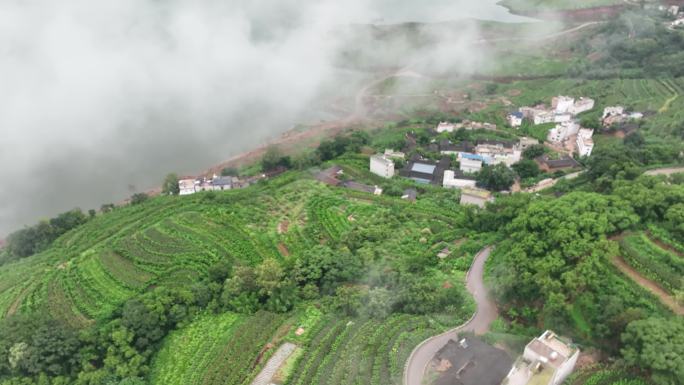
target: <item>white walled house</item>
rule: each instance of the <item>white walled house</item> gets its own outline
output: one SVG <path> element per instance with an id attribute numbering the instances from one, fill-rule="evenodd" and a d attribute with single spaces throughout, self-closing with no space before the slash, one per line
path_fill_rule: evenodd
<path id="1" fill-rule="evenodd" d="M 557 115 L 552 112 L 548 111 L 538 111 L 533 114 L 533 119 L 532 119 L 534 124 L 537 125 L 555 122 L 556 116 Z"/>
<path id="2" fill-rule="evenodd" d="M 594 130 L 590 129 L 580 129 L 577 136 L 576 143 L 577 147 L 577 151 L 580 156 L 590 156 L 592 153 L 594 147 L 594 143 L 592 138 L 593 136 Z"/>
<path id="3" fill-rule="evenodd" d="M 196 180 L 194 179 L 183 179 L 178 181 L 179 187 L 179 195 L 188 195 L 193 194 L 197 192 L 196 185 Z"/>
<path id="4" fill-rule="evenodd" d="M 556 123 L 563 123 L 571 121 L 573 118 L 573 116 L 571 114 L 567 113 L 565 114 L 558 114 L 554 115 L 554 119 L 553 122 Z"/>
<path id="5" fill-rule="evenodd" d="M 370 171 L 375 174 L 385 178 L 393 178 L 395 171 L 394 166 L 394 162 L 383 155 L 373 155 L 370 159 Z"/>
<path id="6" fill-rule="evenodd" d="M 446 170 L 444 173 L 443 183 L 443 187 L 448 188 L 476 188 L 476 178 L 471 176 L 466 175 L 460 171 Z"/>
<path id="7" fill-rule="evenodd" d="M 552 107 L 556 114 L 562 114 L 569 113 L 571 109 L 575 103 L 575 99 L 570 97 L 563 96 L 559 96 L 552 99 Z"/>
<path id="8" fill-rule="evenodd" d="M 461 157 L 459 170 L 465 173 L 476 173 L 481 170 L 483 161 L 480 159 L 475 159 L 471 158 Z"/>
<path id="9" fill-rule="evenodd" d="M 507 120 L 510 126 L 514 128 L 517 128 L 521 126 L 523 121 L 523 113 L 521 112 L 513 112 L 507 116 Z"/>
<path id="10" fill-rule="evenodd" d="M 547 140 L 554 143 L 561 143 L 565 141 L 569 137 L 578 133 L 580 128 L 579 124 L 575 122 L 567 122 L 556 125 L 556 127 L 550 130 L 548 135 Z"/>
<path id="11" fill-rule="evenodd" d="M 214 177 L 211 182 L 212 188 L 212 190 L 217 191 L 229 190 L 233 188 L 234 178 L 230 176 L 220 177 L 214 176 Z"/>
<path id="12" fill-rule="evenodd" d="M 594 108 L 595 102 L 592 98 L 586 98 L 582 97 L 574 103 L 568 112 L 574 115 L 577 115 L 584 112 L 592 110 Z"/>
<path id="13" fill-rule="evenodd" d="M 625 110 L 625 108 L 621 106 L 611 106 L 604 108 L 602 119 L 605 119 L 612 116 L 619 116 L 624 114 Z"/>
<path id="14" fill-rule="evenodd" d="M 454 131 L 455 127 L 455 125 L 449 122 L 440 122 L 436 130 L 437 130 L 438 133 L 448 132 L 450 133 Z"/>
<path id="15" fill-rule="evenodd" d="M 514 365 L 504 382 L 506 384 L 529 385 L 561 385 L 566 378 L 572 373 L 579 357 L 580 352 L 578 348 L 572 344 L 563 340 L 550 330 L 546 330 L 541 336 L 534 339 L 525 347 L 523 355 Z"/>

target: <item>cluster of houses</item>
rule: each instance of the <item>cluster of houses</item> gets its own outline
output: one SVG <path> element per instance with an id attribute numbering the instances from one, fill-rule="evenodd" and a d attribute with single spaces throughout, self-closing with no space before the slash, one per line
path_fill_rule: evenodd
<path id="1" fill-rule="evenodd" d="M 178 182 L 179 190 L 179 195 L 189 195 L 200 192 L 207 191 L 221 191 L 245 188 L 256 183 L 260 180 L 276 176 L 286 171 L 285 167 L 279 167 L 263 174 L 247 177 L 225 176 L 218 176 L 214 174 L 212 177 L 188 177 L 180 178 Z"/>
<path id="2" fill-rule="evenodd" d="M 230 190 L 234 188 L 239 188 L 246 187 L 240 182 L 238 178 L 230 176 L 217 176 L 215 175 L 211 178 L 187 178 L 178 180 L 179 190 L 179 195 L 188 195 L 204 191 L 217 191 Z"/>
<path id="3" fill-rule="evenodd" d="M 498 125 L 494 124 L 485 122 L 475 122 L 467 120 L 459 123 L 444 122 L 440 122 L 437 127 L 436 130 L 437 133 L 445 133 L 443 132 L 451 133 L 462 129 L 465 130 L 496 130 Z"/>
<path id="4" fill-rule="evenodd" d="M 675 20 L 670 23 L 670 27 L 674 29 L 675 28 L 684 26 L 684 10 L 680 6 L 676 5 L 672 5 L 668 7 L 664 6 L 660 6 L 660 10 L 667 13 L 670 17 L 671 16 L 675 17 Z"/>
<path id="5" fill-rule="evenodd" d="M 549 130 L 547 141 L 555 145 L 562 146 L 576 152 L 581 156 L 590 156 L 594 148 L 593 135 L 593 130 L 581 128 L 576 116 L 584 112 L 592 110 L 595 105 L 595 101 L 590 98 L 586 98 L 582 97 L 578 99 L 566 96 L 558 96 L 553 98 L 550 109 L 544 105 L 540 105 L 532 107 L 522 107 L 517 111 L 509 114 L 507 118 L 509 125 L 516 128 L 521 126 L 524 119 L 528 119 L 535 125 L 552 123 L 556 123 L 555 127 Z"/>
<path id="6" fill-rule="evenodd" d="M 630 121 L 639 120 L 643 118 L 645 114 L 638 112 L 627 112 L 625 108 L 621 106 L 611 106 L 605 108 L 602 116 L 601 121 L 604 127 L 610 127 L 616 125 L 625 123 Z"/>

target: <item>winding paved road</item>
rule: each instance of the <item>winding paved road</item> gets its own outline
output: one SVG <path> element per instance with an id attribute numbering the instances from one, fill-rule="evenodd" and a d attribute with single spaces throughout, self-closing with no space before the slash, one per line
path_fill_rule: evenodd
<path id="1" fill-rule="evenodd" d="M 457 338 L 459 332 L 473 332 L 479 335 L 486 333 L 489 329 L 491 324 L 498 316 L 496 305 L 489 297 L 483 279 L 485 263 L 493 248 L 488 246 L 476 255 L 466 278 L 466 288 L 473 296 L 477 305 L 477 311 L 470 320 L 463 325 L 427 340 L 414 349 L 406 364 L 404 374 L 404 385 L 421 385 L 427 366 L 436 354 L 449 340 Z"/>

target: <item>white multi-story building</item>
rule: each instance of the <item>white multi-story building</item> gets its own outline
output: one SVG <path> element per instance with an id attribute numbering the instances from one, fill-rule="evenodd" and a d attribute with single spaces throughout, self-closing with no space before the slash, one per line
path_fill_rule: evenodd
<path id="1" fill-rule="evenodd" d="M 577 115 L 584 112 L 592 110 L 594 107 L 595 103 L 594 99 L 581 97 L 579 100 L 575 101 L 573 105 L 568 112 L 574 115 Z"/>
<path id="2" fill-rule="evenodd" d="M 480 159 L 471 158 L 465 157 L 460 158 L 460 171 L 467 173 L 476 173 L 481 170 L 483 161 Z"/>
<path id="3" fill-rule="evenodd" d="M 555 112 L 549 111 L 536 111 L 533 113 L 533 117 L 532 119 L 534 124 L 537 125 L 555 122 L 556 116 Z"/>
<path id="4" fill-rule="evenodd" d="M 385 178 L 393 178 L 395 171 L 394 162 L 390 159 L 383 155 L 379 154 L 371 156 L 370 161 L 370 171 L 375 174 Z"/>
<path id="5" fill-rule="evenodd" d="M 450 170 L 445 170 L 444 174 L 443 183 L 443 187 L 448 188 L 459 188 L 457 189 L 466 188 L 476 188 L 476 179 L 473 177 L 464 174 L 463 172 Z"/>
<path id="6" fill-rule="evenodd" d="M 571 121 L 556 125 L 556 127 L 550 130 L 547 139 L 550 142 L 557 143 L 561 143 L 565 141 L 569 137 L 578 133 L 580 128 L 579 124 L 575 122 Z"/>
<path id="7" fill-rule="evenodd" d="M 552 98 L 552 107 L 556 114 L 562 114 L 569 113 L 571 109 L 575 103 L 575 99 L 570 97 L 564 96 L 560 96 Z"/>
<path id="8" fill-rule="evenodd" d="M 590 129 L 580 129 L 578 133 L 576 142 L 577 146 L 577 151 L 580 156 L 590 156 L 592 152 L 594 147 L 594 143 L 592 138 L 593 136 L 594 130 Z"/>
<path id="9" fill-rule="evenodd" d="M 452 123 L 448 122 L 440 122 L 436 130 L 437 130 L 438 133 L 448 132 L 450 133 L 454 131 L 455 127 L 456 126 Z"/>

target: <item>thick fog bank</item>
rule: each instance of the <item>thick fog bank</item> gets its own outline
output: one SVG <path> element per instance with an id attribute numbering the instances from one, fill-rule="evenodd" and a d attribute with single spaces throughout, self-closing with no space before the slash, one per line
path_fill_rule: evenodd
<path id="1" fill-rule="evenodd" d="M 341 26 L 362 22 L 439 21 L 471 17 L 518 21 L 492 1 L 470 0 L 415 2 L 392 0 L 361 1 L 303 0 L 114 0 L 0 0 L 0 176 L 4 182 L 0 190 L 0 236 L 21 226 L 77 206 L 86 209 L 122 199 L 133 193 L 158 185 L 167 172 L 191 173 L 257 145 L 304 119 L 312 119 L 311 109 L 322 106 L 321 95 L 335 88 L 340 69 L 335 64 L 344 42 L 332 31 Z M 449 54 L 440 48 L 440 59 L 444 65 L 463 52 L 461 43 L 477 31 L 467 31 L 457 36 L 445 36 Z M 407 47 L 383 47 L 393 51 Z"/>

